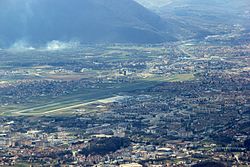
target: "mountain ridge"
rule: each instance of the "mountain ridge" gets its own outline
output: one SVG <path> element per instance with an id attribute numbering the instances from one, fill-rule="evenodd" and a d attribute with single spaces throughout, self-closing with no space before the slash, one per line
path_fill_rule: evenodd
<path id="1" fill-rule="evenodd" d="M 167 24 L 161 17 L 135 2 L 130 0 L 83 0 L 75 0 L 70 2 L 67 0 L 62 1 L 60 0 L 45 0 L 41 1 L 37 0 L 21 0 L 17 1 L 13 0 L 2 0 L 0 3 L 0 24 L 5 26 L 0 26 L 0 41 L 2 38 L 2 43 L 12 43 L 18 40 L 23 40 L 34 43 L 41 44 L 49 41 L 56 40 L 68 41 L 71 40 L 78 40 L 83 43 L 104 43 L 108 42 L 115 43 L 160 43 L 169 40 L 176 40 L 171 34 L 171 31 Z"/>

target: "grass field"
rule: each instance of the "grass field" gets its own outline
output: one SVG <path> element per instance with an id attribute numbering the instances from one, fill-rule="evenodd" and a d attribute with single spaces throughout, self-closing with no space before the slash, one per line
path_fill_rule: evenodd
<path id="1" fill-rule="evenodd" d="M 113 88 L 101 89 L 86 89 L 80 90 L 71 94 L 66 95 L 55 98 L 47 97 L 38 97 L 33 100 L 32 104 L 21 105 L 16 105 L 4 106 L 0 107 L 0 115 L 9 116 L 17 116 L 24 115 L 29 116 L 29 115 L 33 116 L 50 115 L 71 114 L 76 108 L 83 107 L 89 104 L 97 102 L 104 103 L 111 100 L 109 98 L 115 97 L 119 94 L 140 89 L 144 89 L 153 86 L 159 82 L 150 81 L 144 82 L 146 81 L 139 81 L 134 83 L 120 84 Z"/>
<path id="2" fill-rule="evenodd" d="M 194 74 L 178 74 L 167 77 L 151 77 L 131 83 L 117 84 L 112 87 L 106 86 L 106 88 L 98 89 L 82 89 L 67 95 L 61 96 L 55 98 L 49 97 L 37 97 L 32 99 L 32 103 L 26 104 L 22 104 L 3 106 L 0 107 L 0 115 L 5 116 L 19 116 L 23 115 L 28 116 L 54 115 L 69 115 L 73 113 L 76 109 L 84 107 L 90 104 L 97 103 L 97 102 L 101 103 L 105 103 L 105 101 L 110 101 L 109 97 L 110 98 L 115 97 L 120 94 L 125 94 L 125 95 L 129 92 L 134 91 L 140 89 L 145 89 L 155 85 L 161 82 L 173 82 L 186 81 L 195 79 Z M 92 111 L 86 111 L 88 113 Z"/>
<path id="3" fill-rule="evenodd" d="M 167 80 L 169 82 L 176 82 L 187 81 L 195 79 L 195 76 L 192 74 L 178 74 L 170 76 Z"/>
<path id="4" fill-rule="evenodd" d="M 194 74 L 176 74 L 166 77 L 162 76 L 160 77 L 156 76 L 152 76 L 145 79 L 145 80 L 152 81 L 167 82 L 181 82 L 185 81 L 194 80 L 195 78 Z"/>
<path id="5" fill-rule="evenodd" d="M 135 68 L 139 68 L 139 73 L 141 73 L 141 67 L 134 67 L 126 62 L 129 61 L 138 62 L 146 64 L 163 54 L 165 55 L 166 49 L 162 46 L 150 46 L 119 45 L 115 46 L 107 46 L 87 47 L 79 48 L 79 50 L 56 52 L 35 51 L 27 52 L 23 52 L 20 57 L 20 53 L 14 53 L 5 52 L 8 58 L 0 57 L 0 68 L 14 74 L 0 77 L 0 85 L 4 86 L 7 83 L 33 80 L 31 81 L 47 79 L 51 80 L 70 81 L 93 78 L 101 76 L 107 78 L 111 77 L 116 78 L 122 62 L 129 65 L 125 68 L 131 68 L 132 72 Z M 24 103 L 12 105 L 9 104 L 0 106 L 0 116 L 16 116 L 23 115 L 32 116 L 70 114 L 74 113 L 75 109 L 84 108 L 89 104 L 98 103 L 104 103 L 111 100 L 109 98 L 115 97 L 118 95 L 126 95 L 138 89 L 145 89 L 147 88 L 163 82 L 173 82 L 186 81 L 195 79 L 194 74 L 176 74 L 169 76 L 158 76 L 146 73 L 144 76 L 134 77 L 138 80 L 131 83 L 117 84 L 113 85 L 108 83 L 97 85 L 101 87 L 100 89 L 84 88 L 71 93 L 56 97 L 51 97 L 47 96 L 41 97 L 27 97 Z M 86 67 L 82 72 L 76 72 L 72 66 Z M 110 69 L 99 68 L 107 64 L 111 65 Z M 98 61 L 102 63 L 102 65 L 98 65 Z M 63 69 L 66 71 L 59 71 Z"/>

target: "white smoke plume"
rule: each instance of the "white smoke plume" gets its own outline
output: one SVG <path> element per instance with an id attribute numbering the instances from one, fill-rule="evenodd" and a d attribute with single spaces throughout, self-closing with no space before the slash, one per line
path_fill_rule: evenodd
<path id="1" fill-rule="evenodd" d="M 33 50 L 40 51 L 57 51 L 69 49 L 74 49 L 80 46 L 80 42 L 78 41 L 72 41 L 66 42 L 55 40 L 48 42 L 47 43 L 45 46 L 41 46 L 37 47 L 33 46 L 28 42 L 24 40 L 21 40 L 17 41 L 8 48 L 7 50 L 13 52 L 20 52 L 35 51 Z"/>
<path id="2" fill-rule="evenodd" d="M 20 41 L 16 41 L 8 50 L 10 51 L 17 52 L 21 52 L 35 50 L 35 48 L 33 47 L 27 42 L 23 40 L 18 40 Z"/>
<path id="3" fill-rule="evenodd" d="M 52 41 L 47 43 L 46 50 L 49 51 L 54 51 L 68 49 L 72 49 L 77 47 L 81 44 L 77 41 L 64 42 L 60 41 L 54 40 Z"/>

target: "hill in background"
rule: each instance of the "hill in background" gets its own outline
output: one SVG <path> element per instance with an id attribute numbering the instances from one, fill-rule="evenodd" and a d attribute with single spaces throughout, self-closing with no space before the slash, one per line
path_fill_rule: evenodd
<path id="1" fill-rule="evenodd" d="M 66 0 L 17 0 L 0 0 L 0 44 L 10 44 L 19 40 L 24 40 L 34 44 L 42 44 L 54 40 L 60 40 L 65 41 L 74 40 L 78 40 L 84 43 L 135 43 L 158 43 L 170 40 L 175 40 L 174 36 L 172 36 L 172 28 L 168 26 L 167 22 L 163 20 L 159 16 L 135 2 L 131 0 L 76 0 L 72 1 Z"/>

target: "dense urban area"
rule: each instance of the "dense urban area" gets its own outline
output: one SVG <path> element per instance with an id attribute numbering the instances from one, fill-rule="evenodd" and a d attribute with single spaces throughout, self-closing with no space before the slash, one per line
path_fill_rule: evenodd
<path id="1" fill-rule="evenodd" d="M 250 58 L 250 45 L 246 43 L 231 45 L 227 40 L 213 41 L 210 38 L 203 42 L 187 41 L 154 45 L 123 45 L 119 44 L 107 45 L 80 45 L 60 50 L 56 46 L 55 50 L 27 48 L 29 50 L 0 50 L 0 165 L 7 166 L 40 166 L 61 166 L 65 165 L 80 166 L 113 166 L 130 167 L 197 166 L 216 164 L 220 166 L 239 166 L 246 167 L 250 165 Z"/>

